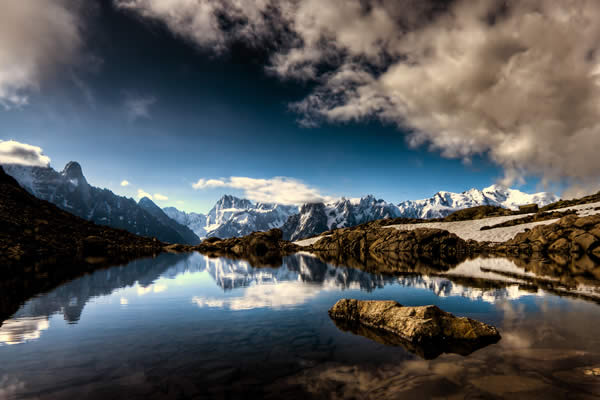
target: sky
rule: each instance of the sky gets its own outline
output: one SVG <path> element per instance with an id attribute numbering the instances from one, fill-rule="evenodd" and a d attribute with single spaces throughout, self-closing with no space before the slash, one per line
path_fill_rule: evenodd
<path id="1" fill-rule="evenodd" d="M 471 1 L 395 0 L 252 0 L 53 0 L 42 2 L 0 1 L 0 163 L 33 154 L 33 162 L 60 170 L 72 159 L 79 162 L 89 183 L 129 197 L 150 195 L 159 205 L 206 213 L 220 196 L 229 193 L 254 200 L 295 204 L 371 194 L 392 202 L 428 197 L 441 190 L 459 192 L 500 182 L 528 192 L 550 189 L 567 197 L 598 190 L 600 170 L 600 59 L 600 24 L 600 5 L 597 1 L 571 0 L 567 2 L 482 0 L 474 6 Z"/>

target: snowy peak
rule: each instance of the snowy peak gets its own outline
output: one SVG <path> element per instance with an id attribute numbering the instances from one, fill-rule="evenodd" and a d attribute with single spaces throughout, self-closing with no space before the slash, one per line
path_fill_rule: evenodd
<path id="1" fill-rule="evenodd" d="M 537 203 L 540 207 L 559 200 L 558 196 L 547 192 L 543 192 L 532 194 L 528 194 L 515 189 L 511 189 L 500 185 L 493 185 L 480 190 L 474 188 L 461 193 L 457 193 L 442 191 L 427 199 L 409 201 L 405 201 L 398 204 L 398 208 L 400 212 L 400 216 L 410 218 L 442 218 L 458 210 L 478 206 L 487 205 L 498 206 L 514 210 L 518 209 L 520 205 Z"/>
<path id="2" fill-rule="evenodd" d="M 254 208 L 254 206 L 250 200 L 245 199 L 241 199 L 231 195 L 223 195 L 217 202 L 213 208 L 213 210 L 232 209 L 244 210 L 247 209 Z"/>
<path id="3" fill-rule="evenodd" d="M 393 218 L 399 216 L 398 208 L 394 204 L 378 199 L 371 195 L 367 195 L 359 199 L 349 199 L 343 198 L 334 202 L 324 204 L 322 203 L 303 205 L 300 211 L 300 214 L 289 219 L 282 228 L 285 239 L 294 240 L 318 234 L 331 229 L 349 227 L 375 220 L 385 218 Z"/>
<path id="4" fill-rule="evenodd" d="M 201 238 L 208 237 L 216 237 L 225 238 L 243 236 L 256 231 L 264 231 L 282 226 L 290 216 L 298 212 L 298 207 L 271 203 L 261 203 L 255 204 L 247 199 L 241 199 L 231 195 L 221 197 L 207 215 L 195 213 L 187 213 L 172 207 L 168 207 L 163 210 L 169 217 L 186 226 Z"/>

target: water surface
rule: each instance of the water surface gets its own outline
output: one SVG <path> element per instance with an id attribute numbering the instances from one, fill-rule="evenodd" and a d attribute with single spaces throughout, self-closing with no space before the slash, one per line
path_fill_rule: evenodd
<path id="1" fill-rule="evenodd" d="M 285 258 L 280 268 L 253 268 L 249 263 L 221 258 L 211 259 L 198 254 L 164 254 L 154 259 L 137 260 L 127 265 L 100 270 L 63 284 L 50 292 L 29 300 L 0 327 L 0 399 L 114 399 L 252 398 L 462 398 L 600 398 L 600 377 L 589 373 L 600 364 L 600 307 L 597 302 L 599 285 L 592 279 L 570 281 L 506 259 L 473 259 L 438 273 L 415 271 L 392 276 L 333 266 L 303 254 Z M 498 326 L 503 339 L 467 356 L 446 353 L 430 361 L 402 347 L 390 346 L 338 329 L 326 312 L 340 298 L 395 300 L 405 305 L 435 304 L 447 311 Z"/>

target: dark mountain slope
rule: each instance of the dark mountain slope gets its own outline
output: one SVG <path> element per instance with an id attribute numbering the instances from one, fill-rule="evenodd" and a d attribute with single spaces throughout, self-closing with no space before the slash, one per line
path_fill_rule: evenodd
<path id="1" fill-rule="evenodd" d="M 92 264 L 110 260 L 114 263 L 140 256 L 155 254 L 161 251 L 164 244 L 154 238 L 144 238 L 123 230 L 98 225 L 73 215 L 46 201 L 38 199 L 25 190 L 0 167 L 0 269 L 4 272 L 13 265 L 23 265 L 27 268 L 34 268 L 39 265 L 64 259 L 72 263 Z"/>
<path id="2" fill-rule="evenodd" d="M 143 197 L 138 203 L 140 207 L 157 219 L 160 223 L 176 232 L 183 239 L 178 243 L 182 243 L 194 245 L 200 243 L 200 239 L 192 230 L 170 218 L 163 210 L 147 197 Z"/>
<path id="3" fill-rule="evenodd" d="M 177 231 L 185 232 L 186 228 L 175 222 L 162 222 L 146 210 L 139 206 L 135 200 L 121 196 L 115 195 L 112 191 L 95 187 L 89 184 L 83 174 L 79 163 L 70 161 L 60 173 L 49 167 L 30 167 L 18 165 L 3 165 L 7 174 L 12 176 L 30 193 L 40 199 L 49 201 L 62 209 L 80 217 L 98 224 L 126 230 L 137 235 L 155 237 L 164 242 L 194 244 L 198 242 L 198 237 L 184 236 Z"/>

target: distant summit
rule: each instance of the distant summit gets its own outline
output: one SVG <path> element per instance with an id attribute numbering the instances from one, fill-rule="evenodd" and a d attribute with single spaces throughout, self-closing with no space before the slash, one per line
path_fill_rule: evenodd
<path id="1" fill-rule="evenodd" d="M 264 231 L 282 226 L 290 216 L 298 213 L 298 207 L 271 203 L 256 203 L 230 195 L 224 195 L 217 201 L 215 205 L 206 215 L 197 213 L 187 213 L 172 207 L 162 209 L 169 217 L 193 230 L 200 237 L 217 237 L 224 238 L 244 236 L 256 231 Z"/>
<path id="2" fill-rule="evenodd" d="M 138 203 L 139 206 L 150 214 L 162 224 L 172 229 L 180 235 L 183 240 L 178 243 L 196 244 L 200 243 L 199 237 L 191 230 L 187 226 L 183 225 L 172 219 L 157 205 L 152 200 L 147 197 L 143 197 Z"/>
<path id="3" fill-rule="evenodd" d="M 401 217 L 429 219 L 430 218 L 442 218 L 458 210 L 477 206 L 488 205 L 504 207 L 513 210 L 517 210 L 520 205 L 531 204 L 537 204 L 541 207 L 559 200 L 559 197 L 551 193 L 543 192 L 532 194 L 528 194 L 515 189 L 511 189 L 500 185 L 493 185 L 481 190 L 473 189 L 460 193 L 441 191 L 429 198 L 420 200 L 410 200 L 399 203 L 398 207 Z"/>

